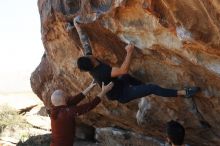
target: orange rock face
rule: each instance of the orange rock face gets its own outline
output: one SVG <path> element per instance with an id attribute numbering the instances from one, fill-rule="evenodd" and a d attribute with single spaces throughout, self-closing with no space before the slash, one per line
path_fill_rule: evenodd
<path id="1" fill-rule="evenodd" d="M 92 124 L 99 127 L 106 127 L 116 126 L 131 130 L 135 132 L 153 136 L 164 140 L 164 135 L 163 125 L 170 120 L 178 120 L 183 124 L 187 131 L 186 142 L 192 145 L 209 146 L 216 146 L 220 145 L 220 37 L 220 0 L 120 0 L 39 0 L 38 3 L 41 19 L 42 31 L 42 38 L 45 48 L 45 55 L 42 59 L 41 63 L 32 75 L 31 79 L 31 83 L 33 90 L 45 104 L 46 106 L 50 107 L 50 95 L 55 89 L 60 88 L 64 90 L 69 94 L 74 94 L 80 91 L 86 87 L 92 79 L 90 75 L 86 73 L 82 73 L 77 69 L 76 62 L 77 58 L 82 55 L 82 49 L 77 32 L 73 27 L 72 31 L 66 31 L 66 24 L 72 21 L 75 16 L 79 14 L 90 20 L 93 11 L 100 11 L 101 15 L 93 22 L 82 26 L 88 33 L 96 57 L 112 65 L 119 66 L 123 61 L 125 54 L 124 47 L 128 41 L 134 42 L 136 47 L 131 66 L 130 73 L 136 77 L 146 82 L 152 82 L 160 85 L 164 87 L 180 89 L 188 85 L 196 85 L 202 87 L 202 92 L 195 96 L 192 100 L 180 98 L 164 98 L 156 96 L 150 96 L 136 100 L 124 105 L 104 99 L 102 103 L 94 110 L 90 113 L 82 117 L 82 121 Z M 90 96 L 94 95 L 100 90 L 98 86 Z"/>

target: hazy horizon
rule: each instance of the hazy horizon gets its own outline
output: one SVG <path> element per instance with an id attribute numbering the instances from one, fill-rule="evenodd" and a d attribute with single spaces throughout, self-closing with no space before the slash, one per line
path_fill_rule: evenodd
<path id="1" fill-rule="evenodd" d="M 44 51 L 42 41 L 41 42 L 40 18 L 37 5 L 37 0 L 22 0 L 24 1 L 7 0 L 2 2 L 0 6 L 0 19 L 1 17 L 0 26 L 0 36 L 1 44 L 0 63 L 1 68 L 0 75 L 0 93 L 22 92 L 26 92 L 31 91 L 30 82 L 30 78 L 31 74 L 35 69 L 40 62 L 42 56 Z"/>

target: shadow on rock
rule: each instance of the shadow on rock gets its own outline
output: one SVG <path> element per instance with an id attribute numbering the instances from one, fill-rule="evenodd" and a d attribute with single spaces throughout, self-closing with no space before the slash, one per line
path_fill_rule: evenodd
<path id="1" fill-rule="evenodd" d="M 50 134 L 46 134 L 44 135 L 33 136 L 29 138 L 29 139 L 24 142 L 20 142 L 16 145 L 19 146 L 49 146 L 50 144 Z"/>

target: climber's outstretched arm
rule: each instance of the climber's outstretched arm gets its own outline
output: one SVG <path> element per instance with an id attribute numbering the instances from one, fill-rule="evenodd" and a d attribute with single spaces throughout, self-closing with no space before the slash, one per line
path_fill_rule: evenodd
<path id="1" fill-rule="evenodd" d="M 129 44 L 125 47 L 127 54 L 124 61 L 121 66 L 122 67 L 112 67 L 111 76 L 112 77 L 116 77 L 120 76 L 124 74 L 127 74 L 129 70 L 130 63 L 132 58 L 132 54 L 134 49 L 134 45 L 133 44 Z"/>
<path id="2" fill-rule="evenodd" d="M 92 55 L 92 50 L 88 35 L 87 34 L 81 27 L 79 22 L 77 22 L 78 17 L 77 17 L 75 18 L 74 19 L 74 24 L 77 31 L 82 45 L 84 50 L 83 49 L 84 55 Z"/>

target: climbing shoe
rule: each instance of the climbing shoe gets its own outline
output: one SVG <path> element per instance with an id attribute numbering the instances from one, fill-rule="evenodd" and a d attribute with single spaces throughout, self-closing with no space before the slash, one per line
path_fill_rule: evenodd
<path id="1" fill-rule="evenodd" d="M 200 88 L 198 87 L 186 87 L 185 89 L 186 93 L 185 98 L 190 98 L 198 92 L 200 91 Z"/>

